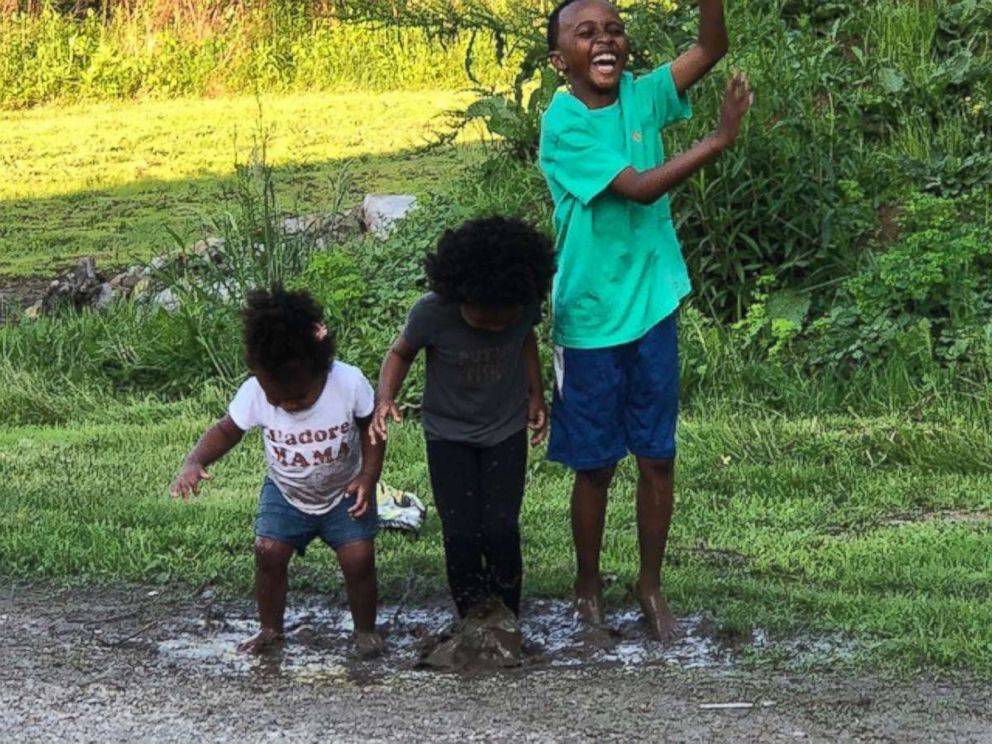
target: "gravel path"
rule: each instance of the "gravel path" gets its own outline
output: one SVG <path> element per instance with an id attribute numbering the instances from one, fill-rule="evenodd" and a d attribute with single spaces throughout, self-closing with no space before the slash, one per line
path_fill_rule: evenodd
<path id="1" fill-rule="evenodd" d="M 843 677 L 832 673 L 746 672 L 724 658 L 689 669 L 677 661 L 604 662 L 593 652 L 558 666 L 544 658 L 517 671 L 460 676 L 413 669 L 413 643 L 401 639 L 418 634 L 417 622 L 392 630 L 392 657 L 373 663 L 350 662 L 342 646 L 347 635 L 342 613 L 297 611 L 296 629 L 281 657 L 254 663 L 232 653 L 230 635 L 250 626 L 251 606 L 245 603 L 222 603 L 176 590 L 120 589 L 58 589 L 34 585 L 0 590 L 0 741 L 318 741 L 700 741 L 992 741 L 992 691 L 987 684 Z M 739 709 L 705 709 L 711 703 L 748 703 L 754 707 Z"/>

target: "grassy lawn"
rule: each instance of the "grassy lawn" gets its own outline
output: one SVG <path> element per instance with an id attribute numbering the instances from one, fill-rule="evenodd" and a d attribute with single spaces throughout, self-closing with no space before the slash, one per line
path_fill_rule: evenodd
<path id="1" fill-rule="evenodd" d="M 355 199 L 374 191 L 428 193 L 438 189 L 473 151 L 445 149 L 425 154 L 412 152 L 428 141 L 438 124 L 434 117 L 455 105 L 460 94 L 447 92 L 372 94 L 323 94 L 234 98 L 46 107 L 0 115 L 0 275 L 48 275 L 85 255 L 95 255 L 100 264 L 124 265 L 174 247 L 166 226 L 195 237 L 226 186 L 231 185 L 235 162 L 248 162 L 259 128 L 259 108 L 268 137 L 266 158 L 275 169 L 286 207 L 301 212 L 329 209 L 343 169 L 347 166 L 349 195 Z"/>
<path id="2" fill-rule="evenodd" d="M 900 667 L 963 668 L 992 673 L 992 462 L 992 438 L 981 414 L 935 408 L 917 416 L 794 418 L 756 409 L 743 416 L 736 405 L 716 403 L 689 412 L 682 425 L 678 497 L 666 581 L 678 613 L 705 609 L 730 631 L 756 623 L 781 631 L 843 632 L 871 643 L 870 659 Z M 202 498 L 188 504 L 171 500 L 165 493 L 172 474 L 191 443 L 224 403 L 219 396 L 177 404 L 115 402 L 98 420 L 83 419 L 66 428 L 20 427 L 0 432 L 0 564 L 8 574 L 98 580 L 216 582 L 238 592 L 249 591 L 252 576 L 251 523 L 263 466 L 257 440 L 250 440 L 219 465 Z M 523 516 L 527 594 L 568 596 L 573 568 L 568 517 L 568 474 L 534 454 Z M 385 598 L 397 599 L 413 571 L 420 595 L 444 593 L 441 540 L 436 516 L 432 510 L 420 541 L 388 534 L 378 543 Z M 612 501 L 605 542 L 604 570 L 616 577 L 610 601 L 627 602 L 624 585 L 634 575 L 636 564 L 633 499 L 634 470 L 625 463 Z M 391 483 L 430 498 L 420 430 L 413 424 L 402 426 L 391 441 L 385 477 Z M 329 551 L 319 547 L 291 568 L 294 587 L 325 591 L 340 587 Z"/>

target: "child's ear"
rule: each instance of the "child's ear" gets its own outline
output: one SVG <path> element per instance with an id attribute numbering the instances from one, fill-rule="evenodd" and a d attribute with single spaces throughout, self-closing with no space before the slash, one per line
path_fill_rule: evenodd
<path id="1" fill-rule="evenodd" d="M 549 60 L 552 65 L 559 73 L 563 74 L 567 73 L 567 65 L 560 51 L 553 51 L 549 53 Z"/>

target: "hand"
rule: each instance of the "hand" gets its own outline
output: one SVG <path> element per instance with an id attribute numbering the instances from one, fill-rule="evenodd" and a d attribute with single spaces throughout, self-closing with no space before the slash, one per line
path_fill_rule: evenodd
<path id="1" fill-rule="evenodd" d="M 185 500 L 189 499 L 191 495 L 199 495 L 199 485 L 201 480 L 209 480 L 211 476 L 200 463 L 186 463 L 174 481 L 171 487 L 171 493 L 173 497 L 181 497 Z"/>
<path id="2" fill-rule="evenodd" d="M 547 408 L 542 394 L 530 395 L 528 410 L 528 420 L 529 426 L 533 433 L 531 439 L 531 446 L 539 446 L 545 439 L 547 432 L 548 421 Z"/>
<path id="3" fill-rule="evenodd" d="M 394 422 L 398 423 L 402 423 L 402 416 L 395 402 L 391 400 L 381 400 L 377 404 L 373 414 L 373 419 L 369 428 L 369 432 L 370 440 L 373 445 L 377 444 L 379 440 L 385 442 L 387 438 L 387 419 L 391 417 Z"/>
<path id="4" fill-rule="evenodd" d="M 723 147 L 728 148 L 735 143 L 739 134 L 742 118 L 753 103 L 754 95 L 750 87 L 749 81 L 743 73 L 737 72 L 727 83 L 721 111 L 720 123 L 716 135 Z"/>
<path id="5" fill-rule="evenodd" d="M 374 498 L 378 480 L 367 474 L 360 473 L 346 488 L 346 493 L 355 497 L 355 504 L 347 510 L 353 519 L 361 519 L 369 512 L 370 506 L 370 499 Z"/>

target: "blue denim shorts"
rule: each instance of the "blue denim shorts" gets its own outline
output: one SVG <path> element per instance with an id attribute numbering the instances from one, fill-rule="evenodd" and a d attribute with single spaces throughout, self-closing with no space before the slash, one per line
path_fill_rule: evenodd
<path id="1" fill-rule="evenodd" d="M 355 496 L 348 496 L 326 514 L 320 515 L 307 514 L 288 502 L 276 484 L 266 477 L 261 491 L 255 525 L 255 537 L 269 538 L 292 545 L 302 556 L 310 542 L 317 537 L 333 549 L 352 542 L 374 539 L 379 528 L 374 493 L 371 497 L 370 510 L 362 519 L 354 519 L 347 511 L 355 502 Z"/>
<path id="2" fill-rule="evenodd" d="M 677 345 L 676 313 L 672 313 L 638 340 L 618 346 L 594 349 L 560 348 L 556 350 L 556 383 L 551 419 L 551 429 L 548 458 L 577 471 L 594 470 L 615 464 L 629 453 L 639 457 L 665 460 L 675 458 L 676 448 L 675 437 L 679 406 L 679 365 Z"/>

